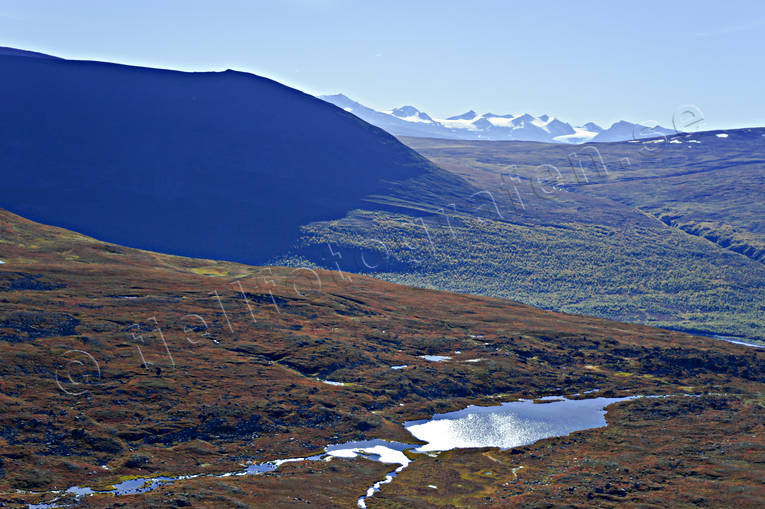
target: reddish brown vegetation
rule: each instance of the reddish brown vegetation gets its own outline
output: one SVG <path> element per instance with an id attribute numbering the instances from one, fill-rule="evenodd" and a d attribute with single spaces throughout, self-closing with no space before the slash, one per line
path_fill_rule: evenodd
<path id="1" fill-rule="evenodd" d="M 263 269 L 230 263 L 172 257 L 109 245 L 59 229 L 41 226 L 2 211 L 0 253 L 0 343 L 0 493 L 6 504 L 53 498 L 15 492 L 55 490 L 77 484 L 106 485 L 128 475 L 179 474 L 238 470 L 244 461 L 309 455 L 332 443 L 364 438 L 412 440 L 400 423 L 474 403 L 488 404 L 520 397 L 575 393 L 596 388 L 613 395 L 694 393 L 710 395 L 629 402 L 609 409 L 610 427 L 541 442 L 520 452 L 461 451 L 419 458 L 369 503 L 370 507 L 467 506 L 504 503 L 534 506 L 549 502 L 587 505 L 629 502 L 663 505 L 699 503 L 737 505 L 762 502 L 764 352 L 723 342 L 639 326 L 543 311 L 507 301 L 397 286 L 369 278 L 286 268 Z M 291 465 L 274 473 L 243 479 L 204 479 L 182 482 L 130 500 L 99 496 L 84 500 L 88 505 L 171 506 L 181 499 L 199 507 L 238 503 L 263 507 L 298 502 L 284 497 L 301 497 L 316 504 L 346 506 L 390 468 L 370 461 L 334 461 L 329 463 Z M 453 361 L 433 364 L 417 357 L 424 354 L 451 354 Z M 343 387 L 329 386 L 319 379 L 347 382 Z"/>

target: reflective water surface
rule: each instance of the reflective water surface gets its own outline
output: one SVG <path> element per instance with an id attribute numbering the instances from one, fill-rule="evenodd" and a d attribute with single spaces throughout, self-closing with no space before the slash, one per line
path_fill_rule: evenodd
<path id="1" fill-rule="evenodd" d="M 252 463 L 242 470 L 216 475 L 220 477 L 255 475 L 276 470 L 284 463 L 362 457 L 375 461 L 398 466 L 383 479 L 371 486 L 357 501 L 358 507 L 365 508 L 367 498 L 373 496 L 383 484 L 389 483 L 413 461 L 404 452 L 422 453 L 448 450 L 459 448 L 494 447 L 505 449 L 531 444 L 541 439 L 567 435 L 576 431 L 606 426 L 605 407 L 610 404 L 636 398 L 612 398 L 600 397 L 588 399 L 572 400 L 555 396 L 547 396 L 534 401 L 522 400 L 489 407 L 471 406 L 459 411 L 435 415 L 432 419 L 406 422 L 404 426 L 413 436 L 426 444 L 420 445 L 386 441 L 380 439 L 329 445 L 322 454 L 301 458 L 289 458 L 260 463 Z M 115 495 L 137 494 L 153 490 L 160 486 L 207 474 L 194 474 L 177 477 L 150 477 L 126 480 L 101 493 L 111 493 Z M 90 487 L 73 487 L 63 492 L 81 497 L 97 493 Z M 58 507 L 55 499 L 49 503 L 28 506 L 32 508 L 45 508 Z"/>
<path id="2" fill-rule="evenodd" d="M 450 356 L 432 355 L 423 355 L 419 357 L 432 362 L 440 362 L 448 360 L 452 359 L 451 358 Z"/>
<path id="3" fill-rule="evenodd" d="M 443 451 L 458 448 L 495 447 L 506 449 L 531 444 L 541 439 L 558 436 L 563 436 L 575 431 L 601 427 L 606 425 L 604 408 L 608 405 L 632 398 L 599 398 L 572 400 L 561 398 L 543 403 L 536 403 L 526 400 L 489 407 L 470 406 L 463 410 L 435 415 L 432 419 L 425 421 L 412 421 L 405 423 L 406 429 L 414 436 L 428 444 L 415 448 L 415 452 Z"/>

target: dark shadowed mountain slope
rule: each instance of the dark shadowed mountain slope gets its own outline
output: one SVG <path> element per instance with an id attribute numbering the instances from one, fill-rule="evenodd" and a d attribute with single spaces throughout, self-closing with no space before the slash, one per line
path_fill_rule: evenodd
<path id="1" fill-rule="evenodd" d="M 401 182 L 413 178 L 421 185 L 450 191 L 465 185 L 462 180 L 439 169 L 387 133 L 326 102 L 264 78 L 240 72 L 189 73 L 93 62 L 30 58 L 22 54 L 0 55 L 0 96 L 0 160 L 3 166 L 0 206 L 43 222 L 67 227 L 111 241 L 170 253 L 253 262 L 264 261 L 285 250 L 296 236 L 299 225 L 343 216 L 373 194 L 380 201 L 413 204 L 418 200 L 416 190 L 408 194 Z"/>
<path id="2" fill-rule="evenodd" d="M 537 170 L 554 165 L 570 180 L 574 174 L 565 169 L 570 153 L 594 149 L 536 143 L 420 140 L 412 146 L 434 161 L 430 163 L 379 129 L 330 104 L 259 77 L 241 73 L 184 73 L 99 63 L 5 56 L 0 58 L 3 73 L 0 133 L 0 206 L 25 216 L 127 245 L 199 257 L 262 263 L 268 261 L 368 273 L 405 284 L 503 297 L 546 308 L 669 327 L 764 339 L 765 265 L 754 260 L 761 250 L 757 241 L 756 201 L 761 155 L 750 144 L 762 138 L 759 133 L 715 133 L 658 142 L 598 144 L 615 180 L 595 181 L 597 169 L 585 168 L 593 179 L 580 186 Z M 710 200 L 693 198 L 694 185 L 684 183 L 685 175 L 721 158 L 719 166 L 736 162 L 736 167 L 711 172 L 699 192 L 713 196 L 719 213 L 708 215 Z M 676 177 L 653 180 L 650 194 L 634 184 L 636 178 L 668 171 Z M 659 165 L 647 164 L 651 155 L 666 154 Z M 664 196 L 687 197 L 664 207 Z M 407 117 L 419 114 L 406 107 L 396 112 Z M 649 194 L 659 201 L 645 206 Z M 738 156 L 723 147 L 743 151 Z"/>

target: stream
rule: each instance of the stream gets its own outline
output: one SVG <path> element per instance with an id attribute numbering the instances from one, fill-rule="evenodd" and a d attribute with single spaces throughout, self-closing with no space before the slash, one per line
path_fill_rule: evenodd
<path id="1" fill-rule="evenodd" d="M 322 454 L 306 457 L 281 459 L 260 463 L 252 463 L 242 470 L 221 474 L 195 474 L 172 477 L 151 477 L 131 479 L 114 485 L 111 490 L 95 490 L 91 488 L 75 486 L 61 492 L 53 492 L 60 496 L 48 503 L 28 505 L 30 509 L 44 509 L 60 507 L 56 502 L 62 495 L 71 494 L 79 497 L 102 493 L 116 496 L 149 492 L 161 486 L 199 477 L 225 477 L 255 475 L 276 470 L 284 463 L 311 461 L 328 461 L 334 458 L 352 458 L 361 457 L 386 464 L 397 465 L 385 478 L 372 485 L 356 500 L 359 508 L 366 508 L 366 500 L 380 490 L 381 486 L 390 482 L 414 460 L 404 453 L 430 453 L 464 448 L 497 447 L 504 450 L 534 443 L 541 439 L 568 435 L 572 432 L 606 426 L 605 407 L 611 404 L 641 397 L 641 396 L 620 398 L 600 397 L 576 400 L 559 397 L 547 397 L 534 400 L 523 400 L 486 407 L 472 405 L 462 410 L 434 415 L 431 419 L 405 422 L 404 426 L 414 438 L 426 443 L 421 445 L 387 441 L 381 439 L 328 445 Z"/>

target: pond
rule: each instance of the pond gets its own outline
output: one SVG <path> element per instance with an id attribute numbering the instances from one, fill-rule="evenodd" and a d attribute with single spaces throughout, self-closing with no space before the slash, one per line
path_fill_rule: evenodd
<path id="1" fill-rule="evenodd" d="M 383 484 L 389 483 L 414 460 L 404 453 L 429 453 L 461 448 L 496 447 L 504 450 L 533 443 L 541 439 L 568 435 L 572 432 L 606 426 L 605 407 L 611 404 L 641 397 L 573 399 L 552 396 L 533 400 L 522 400 L 488 407 L 470 406 L 462 410 L 434 415 L 431 419 L 405 422 L 404 426 L 411 435 L 426 444 L 420 445 L 387 441 L 381 439 L 328 445 L 322 454 L 301 458 L 289 458 L 251 464 L 243 470 L 215 475 L 219 477 L 254 475 L 277 470 L 283 463 L 361 457 L 371 460 L 399 466 L 369 488 L 357 501 L 358 507 L 365 508 L 367 498 L 373 496 Z M 111 493 L 115 495 L 137 494 L 153 490 L 160 486 L 207 474 L 193 474 L 176 477 L 152 477 L 133 479 L 117 484 L 111 490 L 98 491 L 85 487 L 72 487 L 65 492 L 79 497 L 100 493 Z M 39 509 L 58 507 L 55 499 L 49 503 L 28 506 Z"/>
<path id="2" fill-rule="evenodd" d="M 421 355 L 420 357 L 428 361 L 435 362 L 441 362 L 446 361 L 451 359 L 451 357 L 449 356 L 435 355 Z"/>
<path id="3" fill-rule="evenodd" d="M 430 420 L 411 421 L 404 424 L 406 428 L 414 437 L 428 444 L 415 448 L 415 452 L 445 451 L 457 448 L 495 447 L 506 449 L 530 444 L 545 438 L 567 435 L 576 431 L 606 426 L 605 407 L 613 403 L 627 400 L 632 398 L 598 398 L 571 400 L 563 398 L 536 403 L 530 400 L 524 400 L 488 407 L 470 406 L 463 410 L 436 415 Z"/>

